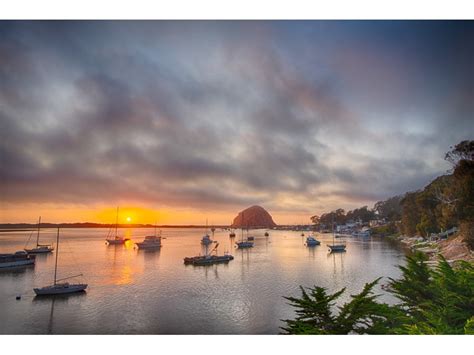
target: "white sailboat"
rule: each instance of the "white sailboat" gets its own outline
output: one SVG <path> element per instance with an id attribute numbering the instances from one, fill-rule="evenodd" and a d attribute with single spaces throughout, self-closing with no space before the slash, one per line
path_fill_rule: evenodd
<path id="1" fill-rule="evenodd" d="M 39 296 L 46 295 L 58 295 L 67 294 L 85 291 L 88 285 L 81 283 L 75 284 L 71 284 L 67 282 L 59 282 L 75 277 L 82 276 L 82 274 L 64 278 L 60 279 L 57 279 L 57 272 L 59 249 L 59 227 L 57 233 L 56 251 L 56 255 L 53 285 L 47 286 L 40 288 L 34 288 L 34 292 Z"/>
<path id="2" fill-rule="evenodd" d="M 119 207 L 117 207 L 116 219 L 115 230 L 115 237 L 113 238 L 106 238 L 106 242 L 110 245 L 120 245 L 131 239 L 127 238 L 119 237 L 118 234 L 118 221 Z"/>
<path id="3" fill-rule="evenodd" d="M 43 254 L 52 252 L 55 248 L 50 244 L 39 244 L 40 227 L 41 223 L 41 215 L 39 218 L 38 225 L 36 243 L 36 247 L 29 249 L 25 248 L 24 250 L 29 254 Z"/>
<path id="4" fill-rule="evenodd" d="M 335 244 L 335 240 L 334 221 L 334 216 L 333 218 L 332 227 L 333 241 L 332 245 L 328 245 L 330 253 L 331 252 L 345 252 L 346 250 L 346 245 L 345 243 Z"/>
<path id="5" fill-rule="evenodd" d="M 251 241 L 249 241 L 248 232 L 248 225 L 247 228 L 247 240 L 244 241 L 243 238 L 243 226 L 244 218 L 244 214 L 242 211 L 242 222 L 241 237 L 241 241 L 236 243 L 237 248 L 241 249 L 244 248 L 250 248 L 254 246 L 254 243 Z"/>
<path id="6" fill-rule="evenodd" d="M 213 241 L 208 234 L 208 221 L 206 218 L 206 232 L 204 236 L 203 236 L 201 240 L 201 244 L 206 246 L 212 244 L 213 242 Z M 215 229 L 211 232 L 214 234 L 214 230 L 216 229 L 212 228 Z"/>

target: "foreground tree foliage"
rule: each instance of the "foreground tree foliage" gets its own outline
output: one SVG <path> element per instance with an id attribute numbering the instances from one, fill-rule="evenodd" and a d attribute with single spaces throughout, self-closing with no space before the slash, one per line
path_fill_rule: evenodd
<path id="1" fill-rule="evenodd" d="M 326 289 L 317 286 L 306 290 L 301 287 L 302 298 L 285 297 L 296 310 L 297 317 L 293 320 L 285 320 L 286 326 L 281 329 L 288 334 L 474 334 L 474 266 L 467 262 L 460 262 L 453 268 L 442 258 L 435 269 L 430 269 L 426 263 L 427 259 L 422 253 L 407 258 L 407 266 L 401 266 L 402 277 L 396 280 L 391 279 L 387 290 L 400 300 L 396 306 L 378 302 L 373 290 L 379 279 L 365 285 L 361 293 L 351 296 L 351 301 L 341 306 L 335 307 L 336 300 L 344 293 L 344 289 L 329 295 Z"/>

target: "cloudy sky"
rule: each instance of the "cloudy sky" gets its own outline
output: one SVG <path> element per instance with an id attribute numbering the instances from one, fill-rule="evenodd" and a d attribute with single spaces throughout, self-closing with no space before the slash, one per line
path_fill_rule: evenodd
<path id="1" fill-rule="evenodd" d="M 197 21 L 101 22 L 34 22 L 0 21 L 0 222 L 33 222 L 40 213 L 45 221 L 106 221 L 117 204 L 133 215 L 135 222 L 203 223 L 206 217 L 214 223 L 230 223 L 236 212 L 255 203 L 264 206 L 278 223 L 307 222 L 310 215 L 339 207 L 351 209 L 422 187 L 450 167 L 442 158 L 451 145 L 474 137 L 474 22 L 386 21 L 323 21 L 201 22 Z"/>

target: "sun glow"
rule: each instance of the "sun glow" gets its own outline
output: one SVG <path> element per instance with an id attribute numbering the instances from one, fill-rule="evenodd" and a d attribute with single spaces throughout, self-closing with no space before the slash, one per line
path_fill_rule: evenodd
<path id="1" fill-rule="evenodd" d="M 131 217 L 127 217 L 126 220 L 127 222 L 131 222 L 132 218 L 131 220 Z"/>

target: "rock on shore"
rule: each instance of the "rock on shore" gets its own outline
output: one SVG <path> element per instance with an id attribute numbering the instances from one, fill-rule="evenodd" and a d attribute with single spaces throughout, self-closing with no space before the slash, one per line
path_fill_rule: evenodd
<path id="1" fill-rule="evenodd" d="M 263 207 L 254 205 L 248 208 L 241 212 L 235 217 L 231 226 L 233 228 L 242 228 L 240 227 L 249 228 L 272 228 L 277 226 L 273 220 L 271 216 Z"/>

